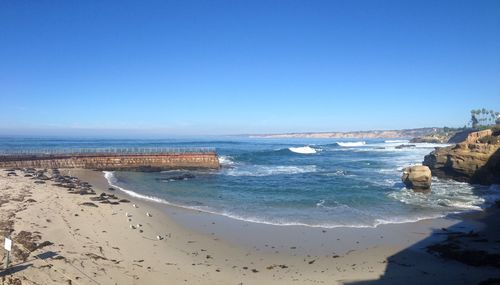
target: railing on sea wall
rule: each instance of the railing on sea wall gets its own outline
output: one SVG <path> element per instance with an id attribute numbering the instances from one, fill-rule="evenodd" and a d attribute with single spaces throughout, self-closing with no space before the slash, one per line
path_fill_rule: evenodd
<path id="1" fill-rule="evenodd" d="M 202 153 L 215 153 L 216 149 L 208 147 L 186 148 L 158 147 L 151 147 L 147 148 L 143 147 L 109 147 L 107 148 L 46 148 L 0 149 L 0 156 L 20 156 L 31 155 L 35 156 L 56 155 L 125 155 L 144 155 L 167 154 L 179 154 Z"/>

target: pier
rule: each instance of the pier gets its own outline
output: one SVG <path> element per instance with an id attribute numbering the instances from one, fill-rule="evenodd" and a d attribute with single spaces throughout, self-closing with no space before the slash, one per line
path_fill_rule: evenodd
<path id="1" fill-rule="evenodd" d="M 220 166 L 216 151 L 212 148 L 163 148 L 161 147 L 153 148 L 121 147 L 123 148 L 76 148 L 18 149 L 0 150 L 0 168 L 77 168 L 101 170 L 124 170 L 147 171 L 157 171 L 177 169 L 218 169 Z"/>

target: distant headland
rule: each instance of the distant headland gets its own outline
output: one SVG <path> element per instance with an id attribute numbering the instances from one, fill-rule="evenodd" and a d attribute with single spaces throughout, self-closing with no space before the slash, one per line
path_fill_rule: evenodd
<path id="1" fill-rule="evenodd" d="M 258 138 L 352 138 L 361 139 L 394 138 L 405 138 L 409 139 L 416 138 L 433 137 L 437 140 L 446 142 L 447 140 L 457 132 L 464 129 L 460 129 L 433 127 L 427 127 L 425 128 L 404 129 L 398 130 L 375 130 L 363 131 L 341 132 L 315 132 L 293 133 L 252 135 L 249 137 Z"/>

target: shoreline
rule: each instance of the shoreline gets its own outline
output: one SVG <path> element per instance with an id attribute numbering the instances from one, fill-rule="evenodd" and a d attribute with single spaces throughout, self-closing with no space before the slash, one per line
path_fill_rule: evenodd
<path id="1" fill-rule="evenodd" d="M 376 225 L 344 225 L 340 224 L 336 225 L 314 225 L 299 223 L 285 223 L 281 224 L 258 220 L 241 218 L 237 216 L 226 214 L 208 210 L 200 209 L 193 207 L 170 202 L 161 198 L 143 195 L 138 193 L 133 190 L 123 188 L 109 181 L 108 174 L 113 175 L 111 171 L 103 171 L 104 177 L 107 181 L 109 187 L 117 188 L 129 196 L 142 201 L 146 201 L 158 206 L 162 205 L 166 207 L 170 207 L 184 210 L 188 212 L 192 212 L 203 213 L 209 215 L 213 215 L 232 220 L 235 220 L 242 223 L 248 223 L 257 224 L 280 227 L 299 227 L 323 229 L 328 230 L 354 228 L 373 229 L 381 226 L 399 224 L 416 223 L 428 220 L 445 219 L 450 219 L 451 216 L 457 216 L 466 214 L 469 212 L 479 211 L 476 209 L 470 209 L 457 212 L 452 212 L 436 216 L 423 217 L 412 220 L 408 219 L 399 221 L 377 220 Z M 481 210 L 483 210 L 489 207 L 486 207 Z M 460 220 L 458 217 L 456 220 Z"/>
<path id="2" fill-rule="evenodd" d="M 461 228 L 465 231 L 477 231 L 481 227 L 472 221 L 463 224 L 465 217 L 472 215 L 477 215 L 489 208 L 487 207 L 480 211 L 471 209 L 455 213 L 450 213 L 437 217 L 428 217 L 414 221 L 393 222 L 381 223 L 374 226 L 342 226 L 328 227 L 304 225 L 276 224 L 245 220 L 213 212 L 195 209 L 171 203 L 167 201 L 156 201 L 152 198 L 144 198 L 139 196 L 133 190 L 125 189 L 110 183 L 108 179 L 103 177 L 110 187 L 117 188 L 130 198 L 145 202 L 163 212 L 177 223 L 193 231 L 213 236 L 244 248 L 265 251 L 274 251 L 269 244 L 285 244 L 294 248 L 294 254 L 299 251 L 303 254 L 319 254 L 324 252 L 324 247 L 331 245 L 329 241 L 347 241 L 335 245 L 337 254 L 375 246 L 387 245 L 392 242 L 397 243 L 404 238 L 406 245 L 418 242 L 421 236 L 425 235 L 429 236 L 425 244 L 431 244 L 440 240 L 439 236 L 433 235 L 436 229 L 447 228 L 462 222 Z M 308 241 L 307 246 L 297 246 L 303 239 Z M 103 176 L 102 173 L 84 171 L 92 175 Z M 373 235 L 385 240 L 372 239 Z M 259 235 L 248 234 L 256 231 Z M 127 193 L 134 192 L 134 196 Z M 361 243 L 365 247 L 360 247 Z"/>
<path id="3" fill-rule="evenodd" d="M 120 187 L 110 183 L 108 179 L 99 171 L 78 170 L 76 176 L 99 184 L 103 190 L 107 187 L 113 187 L 135 201 L 142 201 L 164 213 L 178 224 L 193 231 L 214 236 L 218 238 L 249 249 L 257 249 L 263 251 L 273 251 L 269 243 L 284 243 L 294 248 L 295 254 L 301 247 L 296 245 L 302 243 L 297 239 L 290 238 L 301 236 L 301 239 L 307 239 L 312 246 L 302 247 L 301 254 L 319 254 L 324 251 L 324 246 L 319 247 L 315 245 L 325 245 L 326 240 L 344 240 L 349 242 L 343 242 L 341 247 L 337 249 L 337 253 L 344 253 L 349 251 L 362 249 L 358 244 L 373 246 L 387 245 L 390 241 L 395 242 L 401 239 L 400 228 L 406 229 L 411 227 L 413 232 L 418 232 L 418 235 L 406 235 L 405 240 L 416 242 L 421 235 L 430 235 L 433 229 L 445 228 L 462 221 L 459 217 L 465 213 L 455 214 L 432 218 L 425 218 L 421 220 L 390 223 L 382 223 L 375 226 L 358 227 L 344 226 L 329 228 L 319 226 L 299 225 L 279 225 L 242 220 L 212 212 L 194 209 L 166 202 L 160 202 L 128 194 Z M 371 236 L 384 237 L 384 242 L 377 241 L 370 242 Z M 361 236 L 366 238 L 356 240 L 352 238 Z M 261 234 L 257 236 L 248 233 L 256 232 Z M 468 230 L 474 230 L 471 225 Z M 135 192 L 129 189 L 125 191 Z"/>
<path id="4" fill-rule="evenodd" d="M 26 284 L 39 284 L 32 280 L 48 280 L 52 283 L 69 284 L 57 272 L 64 271 L 68 276 L 84 278 L 82 271 L 100 284 L 163 284 L 166 280 L 179 283 L 194 284 L 288 284 L 292 282 L 296 284 L 340 284 L 357 280 L 374 280 L 384 275 L 389 265 L 390 257 L 406 251 L 405 256 L 426 260 L 405 268 L 405 280 L 410 276 L 433 283 L 459 280 L 449 276 L 428 276 L 420 272 L 435 272 L 441 270 L 467 270 L 466 280 L 480 280 L 495 277 L 493 268 L 470 268 L 466 265 L 441 259 L 422 250 L 423 245 L 436 241 L 433 233 L 438 226 L 450 227 L 461 221 L 422 221 L 410 224 L 382 225 L 373 229 L 362 228 L 349 230 L 349 228 L 313 229 L 297 226 L 280 227 L 237 221 L 224 217 L 163 205 L 131 197 L 118 190 L 108 191 L 107 181 L 100 172 L 70 169 L 68 173 L 92 184 L 97 192 L 111 193 L 132 202 L 115 205 L 98 204 L 97 208 L 81 206 L 84 201 L 89 201 L 89 196 L 64 193 L 63 189 L 51 185 L 50 181 L 40 185 L 22 175 L 7 177 L 5 171 L 1 170 L 0 179 L 10 188 L 0 193 L 26 191 L 35 202 L 27 203 L 23 200 L 6 204 L 16 208 L 14 223 L 14 235 L 25 229 L 40 233 L 41 238 L 55 243 L 42 249 L 56 253 L 64 259 L 50 259 L 48 267 L 41 261 L 12 275 L 22 277 Z M 133 222 L 142 224 L 143 234 L 130 229 L 125 212 L 131 213 Z M 154 239 L 158 235 L 164 236 L 163 240 Z M 145 216 L 147 210 L 153 217 Z M 57 267 L 60 271 L 51 272 Z"/>

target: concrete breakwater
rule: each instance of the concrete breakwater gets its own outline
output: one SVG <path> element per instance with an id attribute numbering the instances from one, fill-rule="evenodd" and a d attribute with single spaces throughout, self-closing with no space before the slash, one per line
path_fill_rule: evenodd
<path id="1" fill-rule="evenodd" d="M 217 154 L 214 152 L 189 152 L 185 153 L 164 153 L 146 154 L 142 153 L 136 154 L 131 153 L 121 154 L 98 153 L 90 154 L 30 154 L 0 155 L 0 168 L 77 168 L 101 170 L 123 170 L 146 171 L 157 171 L 175 169 L 218 169 L 220 166 Z"/>

